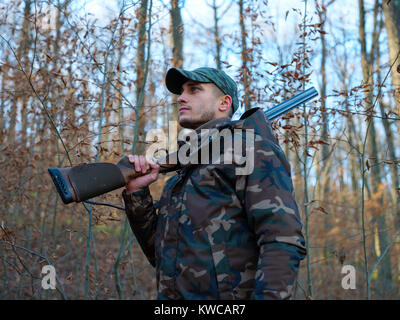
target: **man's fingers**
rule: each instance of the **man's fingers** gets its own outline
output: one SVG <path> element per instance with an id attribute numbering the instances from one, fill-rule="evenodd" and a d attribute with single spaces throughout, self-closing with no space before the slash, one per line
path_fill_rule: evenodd
<path id="1" fill-rule="evenodd" d="M 154 181 L 158 179 L 159 172 L 157 170 L 155 173 L 154 171 L 151 175 Z"/>
<path id="2" fill-rule="evenodd" d="M 161 167 L 156 163 L 155 163 L 152 161 L 148 161 L 149 164 L 152 169 L 158 169 Z"/>
<path id="3" fill-rule="evenodd" d="M 146 172 L 146 168 L 145 161 L 143 156 L 139 156 L 139 161 L 141 169 L 141 172 L 144 174 Z"/>
<path id="4" fill-rule="evenodd" d="M 128 155 L 129 162 L 133 164 L 136 172 L 144 174 L 151 168 L 151 174 L 155 170 L 157 171 L 156 174 L 158 174 L 159 165 L 150 160 L 147 160 L 145 156 L 140 155 Z M 152 174 L 152 175 L 152 179 L 153 178 L 157 177 Z"/>
<path id="5" fill-rule="evenodd" d="M 135 169 L 136 172 L 140 172 L 141 170 L 139 161 L 139 157 L 136 155 L 133 156 Z"/>
<path id="6" fill-rule="evenodd" d="M 143 164 L 144 168 L 142 166 L 142 172 L 144 169 L 144 173 L 148 171 L 150 167 L 148 162 L 145 156 L 141 156 L 142 160 L 143 160 Z"/>

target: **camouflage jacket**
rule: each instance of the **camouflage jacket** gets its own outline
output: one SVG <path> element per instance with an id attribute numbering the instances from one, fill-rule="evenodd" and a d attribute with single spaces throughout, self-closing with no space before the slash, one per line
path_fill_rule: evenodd
<path id="1" fill-rule="evenodd" d="M 299 266 L 306 253 L 298 209 L 295 200 L 289 165 L 274 135 L 270 123 L 260 109 L 242 121 L 237 122 L 236 128 L 254 128 L 254 171 L 247 175 L 237 175 L 235 171 L 237 164 L 209 164 L 187 165 L 166 182 L 159 202 L 154 204 L 148 188 L 129 194 L 123 193 L 128 218 L 132 229 L 150 263 L 156 267 L 158 299 L 285 299 L 290 297 Z M 200 128 L 209 128 L 228 119 L 220 118 L 207 123 Z"/>

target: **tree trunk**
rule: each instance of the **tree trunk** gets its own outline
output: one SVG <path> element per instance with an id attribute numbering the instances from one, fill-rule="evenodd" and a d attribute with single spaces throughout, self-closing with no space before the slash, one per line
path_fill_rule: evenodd
<path id="1" fill-rule="evenodd" d="M 146 33 L 146 29 L 148 13 L 148 0 L 141 0 L 138 18 L 139 22 L 138 39 L 138 46 L 136 60 L 136 72 L 137 76 L 136 85 L 136 92 L 135 121 L 134 134 L 132 148 L 132 154 L 140 154 L 143 152 L 142 148 L 145 147 L 138 143 L 140 137 L 141 137 L 144 130 L 145 123 L 142 121 L 140 121 L 141 117 L 141 111 L 143 107 L 145 86 L 146 78 L 145 70 L 146 58 L 146 43 L 151 40 L 147 38 Z"/>
<path id="2" fill-rule="evenodd" d="M 390 64 L 391 65 L 395 62 L 394 66 L 391 70 L 392 82 L 395 90 L 394 95 L 396 106 L 396 112 L 399 117 L 400 115 L 400 72 L 397 70 L 400 66 L 400 56 L 399 58 L 400 50 L 400 0 L 393 0 L 391 1 L 383 1 L 382 7 L 384 12 L 385 20 L 385 25 L 387 33 L 389 50 Z M 400 124 L 398 127 L 399 138 L 400 140 Z"/>
<path id="3" fill-rule="evenodd" d="M 4 117 L 5 110 L 6 100 L 7 94 L 6 96 L 5 90 L 6 86 L 5 85 L 8 80 L 8 77 L 6 77 L 7 73 L 8 75 L 9 69 L 4 66 L 0 69 L 1 70 L 0 81 L 1 81 L 0 92 L 0 147 L 5 141 L 5 131 L 4 133 L 5 125 L 5 115 Z M 4 63 L 8 64 L 7 59 L 5 56 L 6 62 Z"/>
<path id="4" fill-rule="evenodd" d="M 396 220 L 397 229 L 400 229 L 400 198 L 398 194 L 397 189 L 399 186 L 399 179 L 398 175 L 397 164 L 390 164 L 390 172 L 392 184 L 391 187 L 391 194 L 393 206 L 393 215 Z M 386 143 L 389 155 L 389 160 L 395 160 L 397 159 L 393 134 L 391 125 L 388 120 L 385 116 L 386 112 L 389 108 L 383 102 L 380 97 L 378 101 L 379 104 L 382 118 L 382 122 L 385 132 L 386 139 Z M 376 65 L 377 81 L 379 85 L 381 82 L 380 55 L 379 41 L 377 44 L 377 63 Z"/>
<path id="5" fill-rule="evenodd" d="M 328 117 L 326 111 L 326 88 L 327 84 L 326 69 L 326 57 L 327 53 L 326 46 L 326 41 L 324 31 L 324 27 L 326 19 L 326 11 L 322 10 L 320 17 L 321 29 L 323 32 L 320 34 L 322 50 L 321 65 L 321 73 L 322 79 L 321 88 L 321 100 L 322 122 L 322 140 L 328 142 Z M 329 180 L 330 170 L 326 168 L 323 172 L 322 178 L 321 199 L 325 199 L 326 196 L 329 190 Z M 326 165 L 328 160 L 329 154 L 329 146 L 322 143 L 322 151 L 321 155 L 323 169 L 327 167 Z M 324 2 L 321 4 L 324 5 Z"/>
<path id="6" fill-rule="evenodd" d="M 321 6 L 317 6 L 317 10 L 319 18 L 319 22 L 321 25 L 320 29 L 321 29 L 320 35 L 322 52 L 321 53 L 321 64 L 320 68 L 321 74 L 321 85 L 320 89 L 321 99 L 322 133 L 321 138 L 324 141 L 328 142 L 328 116 L 326 110 L 326 89 L 327 85 L 326 68 L 326 58 L 327 54 L 325 34 L 324 28 L 327 15 L 324 1 L 322 1 Z M 321 167 L 319 169 L 321 170 L 320 181 L 317 185 L 317 197 L 320 201 L 320 205 L 324 208 L 328 208 L 326 201 L 328 196 L 330 179 L 330 172 L 331 166 L 328 161 L 329 155 L 329 146 L 325 144 L 321 144 L 322 148 L 319 153 L 320 163 Z M 332 228 L 331 215 L 325 215 L 325 229 L 327 233 Z M 329 248 L 333 245 L 329 242 L 327 242 L 325 247 Z M 324 251 L 325 256 L 328 256 L 328 252 Z"/>
<path id="7" fill-rule="evenodd" d="M 249 59 L 246 40 L 248 35 L 245 24 L 245 18 L 243 0 L 239 0 L 239 12 L 241 43 L 241 57 L 242 61 L 241 74 L 242 81 L 244 88 L 244 95 L 243 102 L 246 110 L 251 109 L 250 100 L 250 95 L 251 93 L 250 88 L 249 69 L 248 65 Z"/>
<path id="8" fill-rule="evenodd" d="M 173 55 L 172 66 L 180 69 L 183 65 L 183 24 L 181 14 L 181 10 L 179 4 L 182 2 L 178 0 L 171 0 L 171 8 L 170 12 L 171 18 L 171 22 L 173 46 Z"/>
<path id="9" fill-rule="evenodd" d="M 26 71 L 28 72 L 31 70 L 27 70 L 28 62 L 28 52 L 30 45 L 30 39 L 29 32 L 30 28 L 29 24 L 31 11 L 32 0 L 25 0 L 24 14 L 23 19 L 21 36 L 18 42 L 18 48 L 16 54 L 19 60 Z M 13 103 L 13 108 L 11 108 L 11 113 L 10 117 L 9 130 L 8 141 L 11 143 L 15 142 L 16 136 L 16 126 L 18 110 L 18 97 Z M 26 119 L 26 95 L 23 95 L 21 106 L 22 107 L 21 112 L 22 119 Z M 16 90 L 24 90 L 24 83 L 18 82 L 14 84 Z"/>
<path id="10" fill-rule="evenodd" d="M 171 6 L 170 13 L 171 23 L 172 47 L 172 53 L 173 55 L 171 63 L 173 67 L 180 68 L 184 67 L 183 66 L 183 23 L 181 15 L 181 10 L 179 6 L 182 1 L 178 0 L 171 0 Z M 177 96 L 173 94 L 172 101 L 172 107 L 170 116 L 170 120 L 177 120 L 179 108 L 177 104 Z"/>
<path id="11" fill-rule="evenodd" d="M 124 142 L 125 138 L 124 126 L 125 126 L 124 120 L 123 99 L 121 92 L 122 88 L 121 81 L 121 76 L 122 72 L 120 72 L 121 68 L 121 63 L 124 52 L 125 47 L 124 46 L 124 42 L 126 34 L 125 31 L 125 27 L 121 27 L 119 30 L 119 43 L 117 51 L 117 72 L 116 76 L 117 80 L 116 82 L 116 86 L 119 90 L 119 92 L 116 92 L 116 102 L 118 105 L 118 123 L 119 137 L 121 144 L 121 154 L 123 155 L 125 152 Z"/>
<path id="12" fill-rule="evenodd" d="M 217 69 L 221 70 L 222 69 L 221 60 L 221 41 L 219 33 L 219 27 L 218 25 L 219 21 L 218 12 L 218 8 L 216 4 L 216 0 L 213 0 L 212 9 L 213 9 L 214 17 L 214 36 L 216 48 L 216 54 L 215 58 L 217 67 Z"/>
<path id="13" fill-rule="evenodd" d="M 371 190 L 373 194 L 376 194 L 382 181 L 379 163 L 378 148 L 376 137 L 376 131 L 373 116 L 367 121 L 370 121 L 370 128 L 368 134 L 368 141 L 367 146 L 368 158 L 371 168 L 369 172 L 368 172 L 370 180 Z M 359 0 L 359 13 L 360 17 L 359 32 L 359 39 L 361 46 L 361 64 L 364 83 L 369 85 L 372 89 L 372 68 L 374 61 L 374 51 L 372 48 L 368 57 L 367 53 L 366 41 L 365 22 L 365 12 L 363 0 Z M 385 289 L 390 291 L 393 285 L 392 280 L 390 251 L 383 260 L 378 275 L 378 282 L 383 292 Z M 389 243 L 386 227 L 386 218 L 383 212 L 377 217 L 377 221 L 379 233 L 379 242 L 382 253 Z M 371 90 L 365 91 L 365 102 L 367 111 L 372 109 L 372 99 Z M 377 3 L 376 1 L 374 11 L 374 33 L 375 35 L 377 22 Z M 380 199 L 380 206 L 383 207 L 382 196 Z M 373 46 L 377 44 L 373 42 L 378 40 L 373 38 L 372 45 Z"/>
<path id="14" fill-rule="evenodd" d="M 351 148 L 350 153 L 350 166 L 351 174 L 352 190 L 354 195 L 356 195 L 356 199 L 359 192 L 359 164 L 357 160 L 357 155 L 356 150 L 351 149 L 353 146 L 357 148 L 358 148 L 355 141 L 356 140 L 354 134 L 354 124 L 351 113 L 346 119 L 347 125 L 349 129 L 349 144 Z M 346 106 L 347 104 L 347 97 L 346 99 Z"/>

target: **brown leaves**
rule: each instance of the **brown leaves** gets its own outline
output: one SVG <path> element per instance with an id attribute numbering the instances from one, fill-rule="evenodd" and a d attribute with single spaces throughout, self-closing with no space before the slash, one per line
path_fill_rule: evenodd
<path id="1" fill-rule="evenodd" d="M 60 76 L 62 83 L 63 81 L 64 87 L 67 87 L 67 84 L 64 79 L 62 75 L 61 78 Z"/>
<path id="2" fill-rule="evenodd" d="M 282 129 L 289 130 L 295 126 L 293 126 L 288 124 L 283 126 L 282 125 Z"/>
<path id="3" fill-rule="evenodd" d="M 108 217 L 107 220 L 110 221 L 121 221 L 121 219 L 120 218 Z"/>
<path id="4" fill-rule="evenodd" d="M 8 228 L 6 226 L 2 226 L 0 229 L 0 239 L 3 241 L 11 241 L 12 243 L 14 237 L 14 233 Z"/>
<path id="5" fill-rule="evenodd" d="M 283 116 L 282 115 L 282 120 L 288 120 L 292 118 L 294 118 L 294 117 L 293 113 L 289 112 L 289 113 Z"/>
<path id="6" fill-rule="evenodd" d="M 228 62 L 226 61 L 220 61 L 226 66 L 224 67 L 229 68 L 233 66 Z"/>
<path id="7" fill-rule="evenodd" d="M 393 160 L 384 160 L 383 163 L 391 165 L 399 163 L 399 161 Z"/>
<path id="8" fill-rule="evenodd" d="M 316 145 L 322 144 L 326 145 L 330 145 L 329 143 L 324 140 L 320 139 L 318 140 L 313 140 L 309 141 L 308 146 L 317 150 L 319 150 L 318 146 Z"/>
<path id="9" fill-rule="evenodd" d="M 365 209 L 368 214 L 374 217 L 381 216 L 385 213 L 387 208 L 391 205 L 389 201 L 385 201 L 385 192 L 388 188 L 388 184 L 389 183 L 385 182 L 383 183 L 379 183 L 378 189 L 376 192 L 372 193 L 370 197 L 369 198 L 365 200 Z"/>
<path id="10" fill-rule="evenodd" d="M 327 210 L 323 207 L 321 206 L 319 206 L 315 208 L 312 208 L 311 212 L 314 212 L 319 211 L 327 215 L 329 214 Z M 307 207 L 310 206 L 310 205 L 319 201 L 314 199 L 315 200 L 312 200 L 304 204 L 306 208 Z"/>
<path id="11" fill-rule="evenodd" d="M 28 291 L 30 290 L 25 290 L 24 292 L 24 296 L 28 297 L 32 297 L 32 294 Z"/>
<path id="12" fill-rule="evenodd" d="M 330 214 L 325 210 L 326 209 L 321 206 L 320 206 L 316 208 L 313 208 L 313 211 L 319 211 L 327 215 Z"/>
<path id="13" fill-rule="evenodd" d="M 69 274 L 65 279 L 67 281 L 72 281 L 73 279 L 73 275 L 71 271 Z"/>
<path id="14" fill-rule="evenodd" d="M 321 139 L 316 141 L 318 142 L 317 143 L 321 144 L 330 145 L 329 143 Z"/>
<path id="15" fill-rule="evenodd" d="M 310 205 L 315 202 L 317 202 L 317 200 L 312 200 L 304 204 L 306 207 Z"/>

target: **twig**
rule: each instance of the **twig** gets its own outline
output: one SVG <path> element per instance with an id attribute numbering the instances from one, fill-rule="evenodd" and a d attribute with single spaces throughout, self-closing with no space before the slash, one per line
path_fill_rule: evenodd
<path id="1" fill-rule="evenodd" d="M 8 241 L 0 240 L 0 242 L 7 244 L 11 246 L 25 251 L 31 254 L 39 257 L 45 260 L 49 265 L 53 265 L 48 259 L 48 258 L 36 252 L 13 243 Z M 64 300 L 68 300 L 68 299 L 64 291 L 63 286 L 58 277 L 56 273 L 56 279 L 61 288 L 60 290 L 58 287 L 59 286 L 56 286 L 56 290 L 61 294 Z M 27 268 L 26 270 L 31 274 L 29 270 Z M 37 279 L 41 279 L 33 276 L 32 276 L 33 277 Z"/>
<path id="2" fill-rule="evenodd" d="M 309 246 L 310 239 L 308 231 L 309 231 L 309 219 L 308 208 L 304 205 L 309 201 L 308 194 L 307 171 L 307 159 L 308 131 L 306 107 L 304 103 L 304 127 L 305 135 L 304 158 L 303 164 L 304 172 L 304 201 L 303 208 L 305 216 L 305 233 L 306 241 L 307 263 L 307 278 L 308 292 L 309 296 L 313 297 L 313 290 L 311 269 L 310 258 L 310 250 Z M 304 3 L 303 33 L 304 37 L 303 48 L 303 59 L 305 60 L 306 56 L 306 28 L 307 6 L 307 0 L 305 0 Z M 305 61 L 304 61 L 302 65 L 303 82 L 302 85 L 305 91 Z"/>
<path id="3" fill-rule="evenodd" d="M 18 260 L 24 269 L 28 272 L 30 276 L 34 278 L 39 279 L 39 277 L 35 277 L 30 271 L 26 265 L 24 263 L 19 255 L 16 251 L 13 245 L 12 248 L 12 249 L 16 256 Z M 8 243 L 12 243 L 12 238 L 11 240 L 7 232 L 3 227 L 1 224 L 0 227 L 3 230 L 4 234 L 8 240 Z"/>
<path id="4" fill-rule="evenodd" d="M 125 211 L 125 208 L 117 206 L 118 205 L 113 205 L 113 204 L 97 202 L 87 200 L 83 201 L 83 202 L 93 205 L 100 205 L 107 206 L 118 209 L 124 211 Z"/>
<path id="5" fill-rule="evenodd" d="M 399 236 L 400 234 L 400 230 L 399 230 L 392 241 L 385 249 L 372 269 L 370 273 L 370 276 L 368 280 L 368 283 L 370 283 L 372 279 L 373 274 L 377 268 L 388 252 L 390 248 L 395 242 Z"/>

